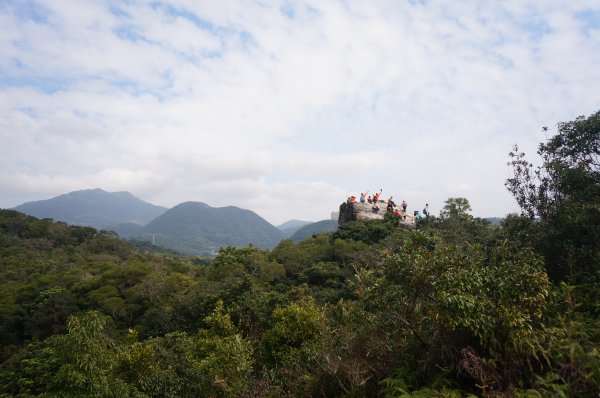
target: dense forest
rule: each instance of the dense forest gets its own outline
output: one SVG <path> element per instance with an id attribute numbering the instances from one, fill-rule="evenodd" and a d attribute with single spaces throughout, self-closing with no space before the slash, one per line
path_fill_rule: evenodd
<path id="1" fill-rule="evenodd" d="M 484 396 L 529 397 L 598 397 L 600 390 L 600 112 L 558 125 L 555 135 L 539 146 L 540 166 L 535 168 L 516 147 L 510 154 L 511 176 L 505 184 L 523 211 L 521 215 L 508 215 L 499 227 L 472 216 L 466 198 L 449 198 L 439 216 L 420 221 L 413 232 L 396 228 L 393 217 L 382 220 L 343 224 L 335 233 L 315 235 L 297 243 L 286 239 L 271 251 L 252 248 L 223 248 L 213 260 L 135 248 L 109 232 L 33 218 L 14 211 L 0 210 L 0 397 L 234 397 L 337 396 L 438 397 Z"/>

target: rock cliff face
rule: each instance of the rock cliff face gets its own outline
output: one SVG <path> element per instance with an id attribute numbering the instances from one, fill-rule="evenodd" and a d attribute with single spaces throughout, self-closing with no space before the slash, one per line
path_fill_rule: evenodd
<path id="1" fill-rule="evenodd" d="M 351 204 L 346 202 L 345 202 L 340 205 L 338 223 L 340 225 L 351 221 L 366 220 L 373 220 L 375 219 L 382 220 L 386 213 L 387 204 L 383 202 L 379 202 L 378 205 L 380 209 L 377 213 L 373 212 L 373 205 L 366 202 L 365 203 L 357 202 Z M 401 217 L 400 226 L 411 229 L 415 227 L 415 221 L 412 214 L 403 214 L 401 211 Z"/>

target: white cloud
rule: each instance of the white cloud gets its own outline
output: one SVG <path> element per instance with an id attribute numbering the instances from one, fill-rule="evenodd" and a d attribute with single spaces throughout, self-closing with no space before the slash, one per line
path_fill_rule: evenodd
<path id="1" fill-rule="evenodd" d="M 505 188 L 507 152 L 517 142 L 533 156 L 537 143 L 544 139 L 539 128 L 596 111 L 600 98 L 600 28 L 580 18 L 582 12 L 600 12 L 595 1 L 501 2 L 392 2 L 202 2 L 187 0 L 151 3 L 139 0 L 122 3 L 118 12 L 101 1 L 39 1 L 47 13 L 45 22 L 35 21 L 15 3 L 0 7 L 0 112 L 0 206 L 6 207 L 76 189 L 99 187 L 109 190 L 128 190 L 146 200 L 170 206 L 185 200 L 201 200 L 215 206 L 232 205 L 250 208 L 277 224 L 291 218 L 312 219 L 326 218 L 348 194 L 381 188 L 419 208 L 428 201 L 434 213 L 448 196 L 467 196 L 477 214 L 492 216 L 516 210 Z"/>

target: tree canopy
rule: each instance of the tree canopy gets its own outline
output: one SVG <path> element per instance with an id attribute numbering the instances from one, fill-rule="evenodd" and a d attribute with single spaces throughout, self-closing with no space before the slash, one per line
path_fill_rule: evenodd
<path id="1" fill-rule="evenodd" d="M 28 217 L 15 211 L 0 210 L 0 384 L 0 397 L 276 397 L 318 396 L 329 397 L 449 397 L 472 396 L 501 397 L 596 397 L 600 392 L 600 329 L 598 151 L 599 114 L 558 125 L 558 133 L 539 146 L 543 164 L 535 169 L 520 152 L 512 152 L 513 175 L 506 184 L 522 208 L 523 215 L 508 215 L 499 227 L 471 215 L 467 198 L 448 198 L 439 217 L 431 216 L 418 223 L 414 232 L 397 228 L 393 219 L 343 224 L 335 233 L 315 235 L 301 241 L 283 240 L 272 250 L 225 247 L 211 260 L 150 251 L 143 246 L 134 247 L 108 232 Z"/>

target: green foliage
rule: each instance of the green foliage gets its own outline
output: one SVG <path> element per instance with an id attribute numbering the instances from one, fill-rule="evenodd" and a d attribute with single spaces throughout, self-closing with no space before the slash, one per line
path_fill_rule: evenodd
<path id="1" fill-rule="evenodd" d="M 332 257 L 331 239 L 326 235 L 318 235 L 296 244 L 290 240 L 282 240 L 279 245 L 274 248 L 271 253 L 271 258 L 278 263 L 284 266 L 287 278 L 296 279 L 304 269 L 319 261 L 329 261 Z"/>
<path id="2" fill-rule="evenodd" d="M 520 152 L 516 146 L 510 154 L 512 160 L 509 164 L 513 169 L 513 177 L 507 180 L 506 186 L 515 197 L 524 212 L 532 218 L 537 214 L 544 220 L 553 220 L 563 210 L 563 206 L 569 202 L 582 204 L 597 201 L 600 197 L 600 110 L 587 118 L 580 116 L 576 120 L 558 124 L 558 133 L 549 139 L 547 143 L 541 143 L 538 150 L 543 162 L 542 166 L 535 168 L 525 160 L 525 154 Z"/>
<path id="3" fill-rule="evenodd" d="M 106 333 L 107 318 L 99 313 L 91 311 L 79 316 L 71 316 L 68 321 L 68 334 L 60 336 L 54 336 L 49 344 L 55 351 L 56 361 L 59 366 L 54 379 L 49 382 L 50 390 L 59 391 L 66 396 L 78 397 L 83 396 L 90 396 L 105 397 L 118 396 L 125 390 L 121 382 L 113 377 L 113 343 Z"/>
<path id="4" fill-rule="evenodd" d="M 273 326 L 264 334 L 263 343 L 270 359 L 276 364 L 294 369 L 307 369 L 313 361 L 320 346 L 324 319 L 321 311 L 312 300 L 303 302 L 293 303 L 285 307 L 277 307 L 273 313 Z"/>
<path id="5" fill-rule="evenodd" d="M 417 389 L 439 376 L 439 366 L 446 368 L 456 376 L 462 374 L 472 379 L 471 389 L 476 385 L 489 389 L 503 388 L 514 383 L 521 383 L 520 377 L 536 359 L 537 351 L 525 343 L 537 337 L 550 292 L 550 286 L 540 258 L 528 251 L 516 252 L 507 246 L 497 246 L 490 253 L 477 246 L 453 246 L 415 232 L 404 244 L 400 251 L 387 253 L 379 267 L 373 270 L 364 270 L 357 274 L 357 291 L 367 310 L 376 314 L 380 339 L 388 340 L 387 346 L 397 351 L 395 358 L 404 366 L 419 376 L 419 382 L 410 388 Z"/>
<path id="6" fill-rule="evenodd" d="M 265 282 L 271 282 L 281 278 L 285 275 L 285 269 L 278 263 L 269 259 L 267 251 L 250 246 L 246 248 L 239 248 L 229 247 L 221 249 L 212 264 L 214 270 L 219 273 L 217 277 L 215 274 L 215 279 L 222 279 L 225 277 L 223 270 L 224 268 L 229 271 L 225 273 L 249 274 Z"/>
<path id="7" fill-rule="evenodd" d="M 550 371 L 537 379 L 535 385 L 540 390 L 550 394 L 560 392 L 567 396 L 592 396 L 600 394 L 600 349 L 597 345 L 600 341 L 600 321 L 596 318 L 590 318 L 579 311 L 580 304 L 575 293 L 577 287 L 562 283 L 555 297 L 555 315 L 550 321 L 547 330 L 551 337 L 548 341 L 546 356 L 550 365 Z"/>
<path id="8" fill-rule="evenodd" d="M 204 391 L 209 391 L 213 394 L 223 393 L 232 396 L 239 396 L 246 387 L 254 362 L 252 356 L 253 351 L 252 344 L 239 334 L 233 324 L 228 314 L 224 313 L 223 302 L 218 300 L 214 313 L 204 319 L 209 329 L 199 330 L 198 335 L 196 353 L 199 358 L 198 366 L 203 378 Z"/>
<path id="9" fill-rule="evenodd" d="M 359 221 L 349 222 L 339 226 L 338 230 L 333 234 L 333 238 L 336 239 L 350 240 L 363 242 L 367 244 L 376 244 L 392 234 L 395 229 L 393 224 L 379 220 L 369 220 L 367 221 Z"/>
<path id="10" fill-rule="evenodd" d="M 300 280 L 311 285 L 319 285 L 325 287 L 340 288 L 344 281 L 344 273 L 336 263 L 328 262 L 320 262 L 302 271 L 300 276 Z"/>
<path id="11" fill-rule="evenodd" d="M 224 247 L 212 261 L 137 250 L 111 234 L 28 217 L 14 211 L 0 211 L 0 397 L 195 397 L 199 396 L 450 397 L 467 396 L 510 397 L 591 397 L 600 394 L 600 304 L 598 240 L 597 117 L 559 125 L 559 134 L 540 146 L 544 162 L 538 176 L 529 164 L 519 163 L 512 189 L 527 216 L 530 208 L 540 219 L 509 214 L 499 227 L 469 215 L 469 202 L 463 198 L 448 198 L 440 216 L 420 221 L 415 232 L 397 229 L 392 218 L 382 221 L 347 223 L 330 235 L 316 235 L 299 242 L 285 240 L 272 250 Z"/>
<path id="12" fill-rule="evenodd" d="M 48 344 L 42 343 L 37 340 L 28 344 L 10 358 L 2 363 L 0 367 L 0 396 L 37 396 L 47 392 L 49 388 L 48 384 L 53 380 L 59 366 L 57 359 L 56 350 Z"/>
<path id="13" fill-rule="evenodd" d="M 379 387 L 378 382 L 380 378 L 392 369 L 399 353 L 395 348 L 402 343 L 392 338 L 391 334 L 397 332 L 391 328 L 381 327 L 385 320 L 380 317 L 381 313 L 372 308 L 368 299 L 361 299 L 357 301 L 347 301 L 341 300 L 335 305 L 329 307 L 326 313 L 327 317 L 327 326 L 323 333 L 323 346 L 318 361 L 324 379 L 323 384 L 337 387 L 337 395 L 356 396 L 373 396 Z M 359 285 L 368 281 L 371 275 L 368 271 L 364 270 L 361 276 L 357 275 Z M 359 296 L 364 292 L 361 290 L 357 292 Z M 336 396 L 335 391 L 328 396 Z"/>
<path id="14" fill-rule="evenodd" d="M 306 225 L 300 228 L 295 232 L 291 235 L 289 239 L 296 243 L 300 242 L 306 239 L 319 234 L 330 233 L 335 232 L 338 228 L 338 220 L 323 220 L 317 222 Z"/>
<path id="15" fill-rule="evenodd" d="M 507 180 L 506 185 L 509 191 L 514 195 L 524 214 L 532 218 L 538 215 L 543 226 L 543 233 L 534 238 L 534 245 L 541 248 L 546 260 L 547 269 L 554 280 L 576 282 L 577 278 L 597 281 L 600 265 L 600 181 L 600 110 L 587 118 L 580 116 L 574 121 L 558 124 L 558 132 L 545 143 L 540 144 L 538 151 L 543 163 L 535 169 L 525 158 L 525 154 L 519 151 L 517 147 L 510 153 L 513 176 Z"/>
<path id="16" fill-rule="evenodd" d="M 202 374 L 198 368 L 194 354 L 194 339 L 184 333 L 178 332 L 167 334 L 161 337 L 152 338 L 140 343 L 134 342 L 131 346 L 125 347 L 120 351 L 118 358 L 119 372 L 133 390 L 148 397 L 190 397 L 202 396 L 203 391 L 200 385 L 202 378 Z"/>
<path id="17" fill-rule="evenodd" d="M 383 393 L 385 397 L 396 398 L 459 398 L 467 397 L 468 398 L 474 398 L 477 396 L 466 393 L 457 389 L 445 386 L 438 388 L 433 387 L 429 388 L 424 388 L 416 390 L 411 389 L 410 385 L 415 383 L 409 379 L 412 379 L 410 373 L 406 374 L 406 369 L 401 367 L 401 368 L 396 369 L 392 375 L 381 382 L 383 389 Z"/>
<path id="18" fill-rule="evenodd" d="M 458 245 L 471 244 L 481 244 L 487 247 L 493 245 L 495 241 L 499 239 L 498 234 L 498 230 L 487 221 L 480 218 L 474 218 L 466 212 L 470 207 L 466 198 L 450 198 L 446 201 L 446 205 L 442 211 L 440 218 L 430 217 L 418 223 L 417 228 L 424 231 L 430 231 L 441 236 L 445 242 Z"/>
<path id="19" fill-rule="evenodd" d="M 76 300 L 72 293 L 59 286 L 55 286 L 40 293 L 35 303 L 30 309 L 30 315 L 24 324 L 24 334 L 36 338 L 44 338 L 54 334 L 62 333 L 66 330 L 65 324 L 68 317 L 78 311 L 78 307 L 76 304 Z"/>
<path id="20" fill-rule="evenodd" d="M 472 210 L 469 203 L 467 199 L 462 197 L 457 197 L 455 198 L 450 198 L 445 201 L 443 209 L 440 212 L 440 218 L 468 218 L 469 216 L 468 212 Z"/>
<path id="21" fill-rule="evenodd" d="M 203 203 L 195 202 L 184 202 L 170 209 L 144 226 L 138 236 L 142 239 L 150 241 L 154 240 L 157 245 L 190 255 L 213 255 L 222 246 L 245 246 L 250 243 L 255 246 L 263 248 L 273 248 L 281 239 L 283 233 L 252 211 L 231 206 L 219 208 L 213 208 Z"/>

